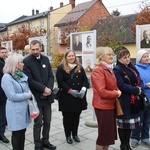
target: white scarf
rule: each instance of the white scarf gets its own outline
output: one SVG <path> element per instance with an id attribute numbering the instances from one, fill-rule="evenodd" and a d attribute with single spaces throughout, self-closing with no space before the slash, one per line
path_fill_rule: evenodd
<path id="1" fill-rule="evenodd" d="M 72 64 L 68 63 L 68 66 L 72 69 L 78 64 Z"/>

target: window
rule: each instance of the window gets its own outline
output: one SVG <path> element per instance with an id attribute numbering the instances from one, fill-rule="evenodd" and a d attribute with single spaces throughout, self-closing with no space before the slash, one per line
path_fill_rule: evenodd
<path id="1" fill-rule="evenodd" d="M 34 22 L 31 22 L 30 24 L 30 28 L 34 28 Z"/>
<path id="2" fill-rule="evenodd" d="M 18 26 L 16 26 L 16 31 L 18 31 Z"/>
<path id="3" fill-rule="evenodd" d="M 40 19 L 40 26 L 44 26 L 44 19 Z"/>

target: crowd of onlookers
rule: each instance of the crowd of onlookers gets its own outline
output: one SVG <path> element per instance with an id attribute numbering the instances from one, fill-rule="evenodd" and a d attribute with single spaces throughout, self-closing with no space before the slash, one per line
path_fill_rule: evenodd
<path id="1" fill-rule="evenodd" d="M 94 108 L 98 125 L 98 136 L 96 142 L 96 150 L 108 150 L 110 145 L 114 144 L 117 137 L 117 126 L 120 143 L 120 150 L 130 150 L 136 147 L 141 143 L 146 146 L 150 147 L 149 135 L 150 119 L 150 110 L 144 111 L 141 106 L 141 101 L 140 96 L 144 93 L 150 100 L 150 75 L 149 52 L 144 49 L 138 50 L 136 57 L 136 65 L 133 65 L 130 60 L 130 53 L 128 49 L 124 47 L 119 47 L 115 50 L 116 54 L 116 65 L 113 66 L 114 51 L 109 47 L 98 47 L 96 50 L 96 59 L 95 66 L 92 70 L 91 75 L 91 81 L 93 92 L 92 104 Z M 42 48 L 40 41 L 34 39 L 29 45 L 25 46 L 26 56 L 24 57 L 19 53 L 13 52 L 8 55 L 7 49 L 3 47 L 0 48 L 0 79 L 1 83 L 0 90 L 0 140 L 5 143 L 9 143 L 10 142 L 5 136 L 5 127 L 8 126 L 8 130 L 12 131 L 11 140 L 13 150 L 24 150 L 25 136 L 26 129 L 31 122 L 31 120 L 28 109 L 28 102 L 32 101 L 33 95 L 37 101 L 39 112 L 39 116 L 32 121 L 34 121 L 33 130 L 34 150 L 44 150 L 44 148 L 51 150 L 55 150 L 57 147 L 49 142 L 49 136 L 52 112 L 51 109 L 51 105 L 54 101 L 53 95 L 54 77 L 48 57 L 41 54 Z M 80 116 L 83 110 L 87 109 L 87 105 L 86 94 L 89 87 L 89 82 L 87 78 L 85 70 L 77 59 L 76 54 L 72 49 L 65 52 L 63 59 L 57 68 L 56 75 L 57 84 L 59 89 L 59 109 L 62 113 L 63 118 L 62 120 L 67 144 L 71 144 L 74 142 L 80 142 L 80 138 L 78 135 L 78 129 L 80 121 Z M 123 115 L 117 116 L 116 113 L 116 100 L 119 100 L 123 111 Z"/>

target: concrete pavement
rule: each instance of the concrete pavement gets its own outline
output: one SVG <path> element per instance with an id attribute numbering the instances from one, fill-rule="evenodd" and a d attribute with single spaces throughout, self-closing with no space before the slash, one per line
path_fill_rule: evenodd
<path id="1" fill-rule="evenodd" d="M 73 144 L 67 144 L 65 139 L 64 130 L 63 132 L 62 117 L 61 112 L 58 111 L 58 103 L 56 100 L 52 105 L 52 118 L 50 136 L 50 142 L 55 145 L 57 146 L 57 150 L 95 150 L 95 143 L 97 136 L 97 127 L 90 127 L 86 125 L 92 125 L 92 126 L 96 125 L 96 120 L 94 115 L 93 114 L 93 108 L 91 104 L 92 94 L 92 88 L 90 88 L 87 93 L 88 105 L 88 109 L 82 112 L 81 117 L 79 128 L 79 132 L 78 134 L 80 138 L 81 142 L 79 143 L 73 142 Z M 26 133 L 25 150 L 34 150 L 33 137 L 33 122 L 27 129 Z M 12 148 L 11 144 L 5 144 L 0 141 L 0 150 L 12 150 Z M 111 145 L 109 148 L 109 150 L 119 150 L 120 141 L 118 140 L 117 139 L 115 145 Z M 150 148 L 140 145 L 138 147 L 133 150 L 150 150 Z M 11 137 L 11 132 L 6 129 L 6 133 L 5 134 L 6 136 L 10 141 Z"/>

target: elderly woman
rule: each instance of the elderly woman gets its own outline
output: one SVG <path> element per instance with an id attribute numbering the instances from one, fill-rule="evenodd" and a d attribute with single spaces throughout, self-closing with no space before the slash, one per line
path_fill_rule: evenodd
<path id="1" fill-rule="evenodd" d="M 3 69 L 4 74 L 2 78 L 1 85 L 5 93 L 7 98 L 6 109 L 6 115 L 8 127 L 8 129 L 13 132 L 12 133 L 11 139 L 13 150 L 24 150 L 25 134 L 26 129 L 27 127 L 31 122 L 31 120 L 28 111 L 28 101 L 32 96 L 28 86 L 27 79 L 28 79 L 26 75 L 22 72 L 23 66 L 22 59 L 23 61 L 22 55 L 14 52 L 7 58 L 5 65 Z"/>
<path id="2" fill-rule="evenodd" d="M 72 144 L 73 142 L 71 135 L 72 133 L 73 138 L 76 142 L 80 142 L 80 140 L 78 136 L 78 129 L 80 118 L 81 111 L 87 109 L 86 93 L 88 88 L 89 88 L 89 83 L 87 77 L 83 68 L 77 59 L 75 52 L 71 50 L 68 50 L 65 54 L 63 59 L 61 63 L 58 67 L 57 69 L 56 76 L 58 84 L 58 87 L 62 89 L 61 90 L 59 102 L 59 110 L 62 111 L 63 119 L 63 124 L 67 143 Z"/>
<path id="3" fill-rule="evenodd" d="M 150 127 L 150 110 L 146 111 L 141 111 L 140 114 L 140 126 L 132 131 L 132 141 L 131 143 L 132 147 L 137 147 L 139 144 L 140 140 L 143 145 L 150 146 L 150 139 L 149 135 Z M 144 87 L 144 92 L 150 101 L 150 74 L 149 76 L 150 71 L 149 56 L 149 52 L 145 50 L 142 49 L 138 51 L 137 54 L 136 58 L 137 62 L 135 66 L 138 71 L 139 71 L 140 77 L 142 79 Z"/>
<path id="4" fill-rule="evenodd" d="M 96 150 L 108 150 L 109 146 L 109 145 L 114 144 L 116 139 L 117 139 L 116 122 L 116 118 L 115 107 L 116 98 L 120 97 L 122 91 L 118 90 L 116 78 L 114 73 L 113 72 L 113 66 L 112 66 L 114 54 L 112 49 L 108 47 L 98 47 L 96 51 L 96 61 L 95 65 L 96 65 L 92 72 L 91 77 L 92 84 L 93 88 L 93 96 L 92 103 L 95 110 L 96 115 L 98 124 L 98 137 L 96 143 Z"/>
<path id="5" fill-rule="evenodd" d="M 118 87 L 121 91 L 122 93 L 120 99 L 124 115 L 117 117 L 118 131 L 119 137 L 121 142 L 120 149 L 123 150 L 131 150 L 130 143 L 129 145 L 130 140 L 131 130 L 137 128 L 139 125 L 140 119 L 139 114 L 141 107 L 140 109 L 141 106 L 139 98 L 138 98 L 142 91 L 140 85 L 141 87 L 141 82 L 140 80 L 139 73 L 132 63 L 130 61 L 130 54 L 129 50 L 124 47 L 121 47 L 117 48 L 118 53 L 117 54 L 117 64 L 114 68 L 114 72 L 116 76 L 117 80 Z"/>

